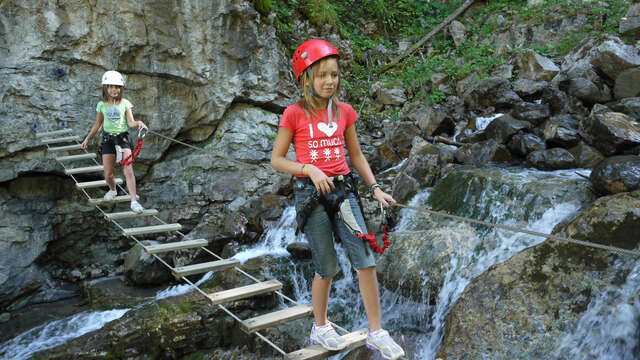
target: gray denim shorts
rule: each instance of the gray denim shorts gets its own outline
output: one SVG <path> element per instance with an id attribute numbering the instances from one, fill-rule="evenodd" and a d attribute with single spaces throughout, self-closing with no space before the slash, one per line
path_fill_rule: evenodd
<path id="1" fill-rule="evenodd" d="M 333 241 L 333 229 L 331 220 L 323 205 L 319 203 L 308 218 L 303 231 L 312 250 L 312 259 L 315 271 L 320 277 L 325 279 L 334 277 L 340 269 L 336 252 Z M 357 269 L 361 269 L 375 266 L 374 253 L 363 240 L 358 238 L 344 223 L 336 212 L 333 219 L 336 226 L 336 231 L 341 240 L 353 267 Z M 300 211 L 302 202 L 310 196 L 315 189 L 314 185 L 306 179 L 295 179 L 294 190 L 296 210 Z M 362 229 L 366 229 L 366 224 L 354 193 L 349 193 L 344 200 L 349 201 L 354 217 Z"/>

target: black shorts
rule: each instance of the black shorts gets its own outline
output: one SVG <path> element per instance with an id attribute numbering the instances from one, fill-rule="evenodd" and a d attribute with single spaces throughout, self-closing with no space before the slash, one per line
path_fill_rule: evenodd
<path id="1" fill-rule="evenodd" d="M 128 132 L 124 132 L 116 135 L 105 132 L 103 132 L 101 147 L 101 155 L 110 154 L 116 154 L 115 144 L 123 148 L 131 149 L 131 143 Z"/>

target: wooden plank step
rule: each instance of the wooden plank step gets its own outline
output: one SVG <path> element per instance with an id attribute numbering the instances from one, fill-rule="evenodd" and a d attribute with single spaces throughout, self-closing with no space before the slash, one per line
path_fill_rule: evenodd
<path id="1" fill-rule="evenodd" d="M 51 147 L 48 149 L 46 150 L 53 151 L 61 151 L 78 150 L 82 149 L 82 144 L 75 144 L 73 145 L 67 145 L 63 146 Z"/>
<path id="2" fill-rule="evenodd" d="M 234 266 L 240 264 L 239 260 L 233 259 L 225 259 L 221 260 L 215 261 L 179 267 L 175 268 L 172 273 L 177 278 L 183 277 L 189 275 L 204 273 L 211 271 L 218 271 L 226 269 Z"/>
<path id="3" fill-rule="evenodd" d="M 362 329 L 357 331 L 343 335 L 342 338 L 349 344 L 345 349 L 338 351 L 332 351 L 324 349 L 321 345 L 313 345 L 290 353 L 285 356 L 285 359 L 290 360 L 311 360 L 324 359 L 328 357 L 333 356 L 341 352 L 347 351 L 364 345 L 368 334 L 368 329 Z"/>
<path id="4" fill-rule="evenodd" d="M 178 223 L 171 224 L 166 224 L 150 226 L 132 228 L 124 229 L 122 234 L 125 236 L 131 236 L 136 235 L 158 233 L 163 232 L 167 232 L 178 231 L 182 229 L 182 226 Z"/>
<path id="5" fill-rule="evenodd" d="M 73 155 L 58 157 L 55 158 L 55 160 L 61 162 L 79 160 L 89 159 L 96 158 L 98 154 L 94 153 L 84 153 L 86 154 Z"/>
<path id="6" fill-rule="evenodd" d="M 273 292 L 282 289 L 283 285 L 277 280 L 270 280 L 268 281 L 262 282 L 219 292 L 208 294 L 209 299 L 212 301 L 213 305 L 221 304 L 227 302 L 246 298 L 265 293 Z"/>
<path id="7" fill-rule="evenodd" d="M 108 186 L 106 181 L 104 180 L 97 180 L 99 181 L 95 181 L 78 183 L 76 185 L 78 189 L 82 189 L 100 187 L 104 187 Z M 122 182 L 124 181 L 120 178 L 115 178 L 115 181 L 116 185 L 124 183 Z"/>
<path id="8" fill-rule="evenodd" d="M 99 205 L 108 203 L 125 202 L 129 202 L 131 199 L 130 195 L 120 195 L 122 196 L 117 196 L 112 200 L 106 200 L 103 198 L 97 198 L 93 199 L 93 198 L 88 200 L 90 205 Z M 139 199 L 139 197 L 137 194 L 136 198 Z"/>
<path id="9" fill-rule="evenodd" d="M 64 129 L 60 130 L 46 132 L 42 132 L 36 133 L 36 138 L 40 138 L 44 137 L 51 136 L 63 135 L 72 133 L 72 129 Z"/>
<path id="10" fill-rule="evenodd" d="M 61 143 L 75 141 L 81 141 L 80 136 L 67 136 L 69 137 L 53 138 L 47 139 L 43 139 L 40 141 L 44 144 Z"/>
<path id="11" fill-rule="evenodd" d="M 101 172 L 105 169 L 103 165 L 95 165 L 97 166 L 84 167 L 74 168 L 65 170 L 65 174 L 69 175 L 76 174 L 88 173 Z"/>
<path id="12" fill-rule="evenodd" d="M 208 241 L 205 239 L 196 239 L 194 240 L 188 240 L 177 242 L 162 244 L 153 245 L 145 246 L 145 251 L 150 254 L 166 252 L 185 249 L 195 248 L 202 247 L 208 245 Z"/>
<path id="13" fill-rule="evenodd" d="M 266 328 L 275 326 L 301 318 L 308 316 L 312 314 L 312 304 L 304 304 L 287 308 L 287 309 L 276 311 L 245 320 L 240 323 L 240 326 L 243 331 L 250 334 Z"/>
<path id="14" fill-rule="evenodd" d="M 139 217 L 152 216 L 157 215 L 159 212 L 155 209 L 146 209 L 141 213 L 137 213 L 133 211 L 128 211 L 112 213 L 106 213 L 103 217 L 107 220 L 111 220 L 131 218 Z"/>

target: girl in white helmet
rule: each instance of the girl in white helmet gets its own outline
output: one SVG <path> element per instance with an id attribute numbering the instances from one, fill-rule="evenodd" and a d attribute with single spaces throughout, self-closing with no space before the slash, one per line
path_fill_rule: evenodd
<path id="1" fill-rule="evenodd" d="M 339 52 L 325 40 L 313 39 L 304 43 L 294 52 L 293 61 L 294 74 L 303 91 L 302 99 L 284 111 L 271 156 L 271 163 L 274 168 L 297 176 L 294 188 L 298 225 L 298 230 L 303 231 L 311 248 L 315 274 L 312 285 L 312 302 L 315 321 L 309 339 L 329 350 L 337 351 L 345 349 L 348 345 L 346 340 L 338 335 L 327 318 L 328 305 L 332 279 L 339 271 L 337 255 L 333 242 L 333 233 L 339 236 L 353 266 L 357 269 L 359 286 L 369 324 L 369 332 L 366 342 L 367 346 L 380 352 L 384 359 L 397 359 L 405 355 L 404 351 L 382 327 L 378 285 L 373 252 L 358 234 L 367 234 L 366 225 L 356 198 L 349 167 L 345 159 L 345 146 L 351 162 L 363 179 L 368 184 L 372 195 L 384 206 L 395 202 L 391 195 L 383 191 L 376 181 L 373 173 L 360 148 L 355 125 L 358 115 L 350 105 L 338 100 L 340 73 L 338 64 Z M 296 161 L 289 160 L 285 155 L 293 142 L 296 154 Z"/>
<path id="2" fill-rule="evenodd" d="M 109 187 L 109 191 L 104 196 L 104 200 L 113 200 L 117 195 L 114 173 L 117 147 L 121 148 L 123 159 L 131 155 L 131 147 L 128 132 L 128 127 L 148 129 L 146 125 L 141 121 L 134 120 L 131 109 L 132 105 L 128 100 L 123 98 L 124 88 L 124 78 L 118 71 L 106 71 L 102 77 L 102 99 L 96 107 L 96 121 L 82 143 L 82 148 L 86 149 L 88 141 L 103 127 L 103 134 L 101 148 L 105 179 Z M 136 183 L 132 165 L 123 165 L 123 170 L 126 180 L 127 188 L 131 197 L 131 209 L 137 213 L 141 213 L 144 209 L 136 200 Z"/>

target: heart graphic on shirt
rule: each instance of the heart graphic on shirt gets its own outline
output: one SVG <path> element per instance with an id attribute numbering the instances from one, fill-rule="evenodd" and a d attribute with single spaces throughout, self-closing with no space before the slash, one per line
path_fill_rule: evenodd
<path id="1" fill-rule="evenodd" d="M 329 125 L 325 123 L 320 123 L 317 125 L 318 129 L 324 133 L 329 137 L 333 135 L 337 129 L 338 128 L 337 123 L 333 122 Z"/>

